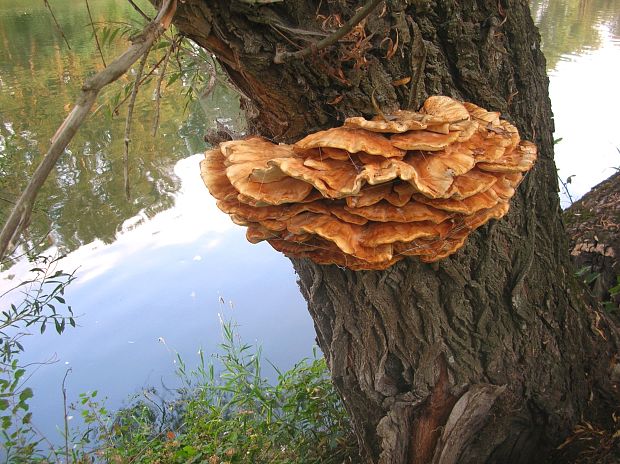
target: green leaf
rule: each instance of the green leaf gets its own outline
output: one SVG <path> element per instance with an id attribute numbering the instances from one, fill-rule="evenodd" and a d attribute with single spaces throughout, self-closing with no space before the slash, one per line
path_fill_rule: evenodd
<path id="1" fill-rule="evenodd" d="M 13 375 L 15 380 L 17 381 L 25 374 L 25 370 L 23 369 L 19 369 L 15 371 Z"/>
<path id="2" fill-rule="evenodd" d="M 9 405 L 9 401 L 5 399 L 0 399 L 0 410 L 4 411 L 4 410 L 8 409 Z"/>
<path id="3" fill-rule="evenodd" d="M 21 393 L 20 392 L 19 399 L 21 402 L 26 401 L 34 396 L 32 389 L 28 387 L 29 388 L 25 388 Z"/>
<path id="4" fill-rule="evenodd" d="M 171 44 L 167 41 L 163 40 L 151 47 L 151 50 L 156 50 L 169 47 L 170 45 Z"/>
<path id="5" fill-rule="evenodd" d="M 179 79 L 181 75 L 180 73 L 173 73 L 168 80 L 167 85 L 169 86 Z"/>

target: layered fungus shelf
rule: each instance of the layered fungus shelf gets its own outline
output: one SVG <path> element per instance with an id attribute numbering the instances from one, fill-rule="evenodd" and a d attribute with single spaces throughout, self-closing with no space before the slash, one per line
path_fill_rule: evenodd
<path id="1" fill-rule="evenodd" d="M 445 96 L 435 96 L 427 99 L 419 112 L 401 110 L 369 120 L 359 116 L 346 119 L 343 126 L 311 134 L 292 145 L 274 144 L 260 137 L 224 142 L 217 148 L 207 152 L 201 164 L 202 178 L 221 210 L 230 215 L 234 222 L 247 227 L 247 239 L 254 244 L 266 240 L 275 248 L 288 256 L 309 258 L 320 264 L 335 264 L 355 270 L 382 270 L 407 256 L 417 256 L 424 262 L 434 262 L 452 254 L 462 246 L 471 232 L 491 219 L 499 219 L 507 213 L 510 200 L 524 175 L 534 164 L 537 152 L 536 145 L 521 140 L 517 129 L 494 112 L 490 112 L 471 103 L 462 103 Z"/>

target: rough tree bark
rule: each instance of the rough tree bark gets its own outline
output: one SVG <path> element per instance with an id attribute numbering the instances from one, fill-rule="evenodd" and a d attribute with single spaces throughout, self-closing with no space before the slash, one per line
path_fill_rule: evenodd
<path id="1" fill-rule="evenodd" d="M 519 128 L 523 138 L 536 142 L 540 151 L 538 163 L 520 187 L 508 217 L 479 229 L 460 252 L 432 266 L 409 258 L 382 272 L 354 272 L 299 259 L 293 262 L 334 381 L 351 415 L 365 461 L 373 463 L 526 463 L 551 461 L 552 451 L 581 419 L 606 421 L 617 406 L 615 385 L 610 373 L 616 367 L 617 335 L 576 284 L 568 258 L 566 240 L 561 220 L 552 141 L 553 124 L 540 39 L 524 0 L 395 0 L 380 4 L 367 20 L 339 43 L 322 50 L 314 50 L 310 57 L 273 63 L 277 52 L 306 48 L 352 16 L 362 3 L 343 0 L 286 0 L 278 4 L 263 0 L 184 0 L 174 20 L 181 31 L 214 54 L 242 94 L 251 132 L 289 143 L 315 130 L 340 124 L 345 116 L 376 114 L 372 98 L 384 113 L 399 107 L 417 109 L 427 96 L 441 93 L 500 112 Z"/>

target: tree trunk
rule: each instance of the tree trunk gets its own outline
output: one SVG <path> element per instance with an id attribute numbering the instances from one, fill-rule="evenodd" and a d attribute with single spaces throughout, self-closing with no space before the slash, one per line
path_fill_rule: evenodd
<path id="1" fill-rule="evenodd" d="M 349 18 L 361 4 L 344 0 L 270 2 L 262 0 L 188 0 L 180 3 L 175 22 L 182 31 L 215 55 L 241 92 L 251 131 L 278 141 L 293 142 L 311 131 L 341 124 L 344 117 L 403 108 L 417 109 L 428 95 L 448 95 L 498 112 L 518 127 L 523 138 L 537 143 L 540 158 L 515 195 L 509 216 L 477 230 L 458 253 L 431 266 L 411 257 L 384 271 L 355 272 L 333 266 L 320 266 L 308 260 L 292 260 L 316 328 L 318 342 L 328 361 L 334 381 L 351 416 L 364 458 L 369 463 L 528 463 L 550 461 L 553 450 L 581 419 L 608 421 L 617 403 L 611 373 L 615 367 L 618 343 L 615 333 L 577 285 L 568 259 L 567 244 L 561 220 L 552 139 L 553 124 L 539 35 L 530 17 L 525 0 L 420 0 L 384 2 L 344 40 L 301 59 L 290 58 L 280 65 L 273 62 L 277 53 L 307 48 Z"/>

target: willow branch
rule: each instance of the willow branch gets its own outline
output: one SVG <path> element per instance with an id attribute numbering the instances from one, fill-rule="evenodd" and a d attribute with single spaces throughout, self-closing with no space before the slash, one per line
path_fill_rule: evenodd
<path id="1" fill-rule="evenodd" d="M 85 81 L 80 94 L 73 109 L 58 129 L 51 140 L 49 149 L 35 171 L 0 232 L 0 260 L 4 259 L 19 234 L 27 227 L 34 203 L 39 191 L 61 155 L 89 113 L 100 91 L 107 85 L 113 82 L 123 75 L 144 54 L 169 26 L 176 11 L 177 0 L 166 0 L 159 11 L 156 18 L 134 39 L 131 46 L 122 54 L 101 71 Z"/>
<path id="2" fill-rule="evenodd" d="M 88 14 L 90 21 L 91 26 L 97 47 L 100 56 L 102 60 L 103 66 L 105 67 L 107 66 L 104 58 L 98 37 L 95 27 L 90 8 L 88 0 L 85 0 L 86 5 Z"/>
<path id="3" fill-rule="evenodd" d="M 51 7 L 48 2 L 48 0 L 44 0 L 44 3 L 46 7 L 49 11 L 51 15 L 56 27 L 64 41 L 69 49 L 71 49 L 71 48 L 67 39 L 62 29 L 55 16 Z"/>
<path id="4" fill-rule="evenodd" d="M 156 97 L 156 111 L 152 134 L 156 136 L 159 125 L 160 115 L 160 110 L 161 90 L 162 84 L 170 57 L 174 49 L 176 44 L 176 40 L 173 40 L 167 51 L 162 65 L 160 70 L 160 74 L 157 81 L 155 99 Z"/>
<path id="5" fill-rule="evenodd" d="M 123 158 L 124 164 L 124 183 L 126 198 L 130 199 L 129 170 L 129 150 L 131 127 L 133 116 L 133 112 L 137 95 L 145 65 L 147 60 L 150 48 L 145 51 L 145 52 L 139 64 L 130 100 L 126 119 L 124 143 L 124 154 Z"/>
<path id="6" fill-rule="evenodd" d="M 157 70 L 164 60 L 166 56 L 164 56 L 152 67 L 148 73 L 141 78 L 139 85 L 141 85 Z M 127 100 L 131 97 L 131 93 L 127 94 L 129 95 L 124 96 L 122 100 L 112 109 L 111 113 L 116 114 Z"/>
<path id="7" fill-rule="evenodd" d="M 382 0 L 369 0 L 363 7 L 358 10 L 354 16 L 349 19 L 350 20 L 332 34 L 305 48 L 299 51 L 294 52 L 278 51 L 274 57 L 274 63 L 281 64 L 290 59 L 297 59 L 306 57 L 337 42 L 347 34 L 374 10 Z"/>

